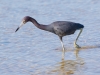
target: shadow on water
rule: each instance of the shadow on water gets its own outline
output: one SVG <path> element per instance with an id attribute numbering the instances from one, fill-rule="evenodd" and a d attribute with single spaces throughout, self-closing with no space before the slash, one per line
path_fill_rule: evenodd
<path id="1" fill-rule="evenodd" d="M 80 50 L 85 49 L 91 49 L 96 48 L 100 48 L 100 45 L 95 45 L 97 46 L 85 46 L 81 48 L 80 49 Z"/>
<path id="2" fill-rule="evenodd" d="M 74 48 L 67 48 L 65 49 L 65 53 L 61 53 L 64 54 L 67 52 L 71 51 L 75 51 L 78 50 L 76 51 L 81 50 L 85 50 L 97 48 L 100 48 L 100 45 L 97 45 L 93 46 L 84 46 L 75 50 Z M 59 51 L 62 51 L 60 48 Z"/>
<path id="3" fill-rule="evenodd" d="M 88 46 L 84 46 L 80 48 L 76 49 L 77 51 L 80 50 L 86 50 L 96 48 L 100 48 L 100 45 L 99 44 L 97 45 L 91 46 L 93 45 Z M 61 53 L 64 54 L 67 52 L 71 51 L 75 51 L 76 50 L 73 48 L 65 48 L 65 53 Z M 60 49 L 55 49 L 61 51 L 62 51 L 62 49 L 58 48 Z"/>
<path id="4" fill-rule="evenodd" d="M 66 52 L 71 51 L 75 51 L 75 53 L 78 54 L 79 51 L 84 50 L 86 50 L 96 48 L 100 48 L 100 45 L 97 45 L 93 46 L 84 46 L 80 48 L 75 49 L 71 48 L 66 48 L 65 52 L 62 52 L 62 59 L 66 58 L 64 57 L 66 53 Z M 77 55 L 75 55 L 77 56 L 79 55 Z M 77 53 L 76 53 L 76 52 L 77 52 Z"/>
<path id="5" fill-rule="evenodd" d="M 97 46 L 84 46 L 80 48 L 75 50 L 75 52 L 76 58 L 80 58 L 78 57 L 79 51 L 84 50 L 92 49 L 96 48 L 100 48 L 100 45 L 95 45 Z"/>
<path id="6" fill-rule="evenodd" d="M 75 54 L 77 58 L 78 56 L 79 51 L 84 50 L 92 49 L 96 48 L 100 48 L 100 45 L 95 45 L 97 46 L 84 46 L 80 48 L 75 50 Z"/>

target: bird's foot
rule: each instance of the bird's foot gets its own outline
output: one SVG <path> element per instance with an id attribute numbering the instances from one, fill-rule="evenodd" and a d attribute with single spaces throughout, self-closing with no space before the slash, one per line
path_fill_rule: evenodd
<path id="1" fill-rule="evenodd" d="M 75 44 L 74 43 L 74 47 L 77 48 L 81 48 L 79 45 Z"/>

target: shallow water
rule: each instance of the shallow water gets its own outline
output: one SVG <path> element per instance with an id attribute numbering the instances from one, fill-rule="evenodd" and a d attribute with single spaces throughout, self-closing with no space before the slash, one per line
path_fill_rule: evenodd
<path id="1" fill-rule="evenodd" d="M 100 12 L 100 1 L 98 0 L 86 0 L 88 1 L 80 0 L 56 0 L 58 1 L 50 0 L 45 0 L 47 1 L 41 0 L 13 0 L 9 0 L 11 1 L 5 0 L 1 0 L 0 3 L 0 74 L 3 75 L 100 75 L 100 30 L 100 26 L 99 24 L 100 20 L 99 16 Z M 49 32 L 44 31 L 37 28 L 31 23 L 28 23 L 23 26 L 16 34 L 15 31 L 16 29 L 19 25 L 22 19 L 22 18 L 27 15 L 31 16 L 34 18 L 40 23 L 45 24 L 50 24 L 51 22 L 60 20 L 78 22 L 84 25 L 85 27 L 77 43 L 83 48 L 79 49 L 75 49 L 73 45 L 73 43 L 79 32 L 78 30 L 74 35 L 66 36 L 63 39 L 66 50 L 65 54 L 65 58 L 66 59 L 62 60 L 62 49 L 59 37 Z"/>

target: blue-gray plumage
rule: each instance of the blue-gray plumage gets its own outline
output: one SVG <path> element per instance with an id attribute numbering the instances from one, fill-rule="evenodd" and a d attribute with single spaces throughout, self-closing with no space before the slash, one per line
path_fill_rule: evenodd
<path id="1" fill-rule="evenodd" d="M 84 27 L 82 24 L 72 22 L 66 21 L 57 21 L 52 23 L 48 25 L 39 24 L 34 18 L 27 16 L 25 17 L 24 17 L 22 21 L 20 26 L 17 28 L 15 32 L 19 30 L 19 28 L 25 24 L 26 23 L 30 21 L 31 22 L 37 27 L 40 29 L 48 31 L 53 33 L 59 36 L 59 38 L 60 38 L 63 50 L 64 51 L 65 50 L 64 47 L 62 40 L 62 37 L 68 35 L 75 34 L 73 33 L 77 30 L 80 30 L 80 32 L 76 39 L 74 43 L 74 45 L 76 48 L 80 48 L 79 45 L 76 44 L 77 41 L 80 34 L 81 34 L 82 30 Z"/>

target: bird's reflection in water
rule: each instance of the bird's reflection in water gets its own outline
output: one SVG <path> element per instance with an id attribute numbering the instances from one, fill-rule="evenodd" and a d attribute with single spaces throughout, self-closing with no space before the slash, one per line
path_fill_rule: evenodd
<path id="1" fill-rule="evenodd" d="M 59 75 L 70 75 L 76 73 L 74 72 L 79 72 L 79 70 L 82 66 L 84 64 L 82 64 L 75 60 L 61 60 L 63 61 L 59 63 L 58 71 Z"/>
<path id="2" fill-rule="evenodd" d="M 80 51 L 85 50 L 87 50 L 95 48 L 100 48 L 100 45 L 96 45 L 94 46 L 84 46 L 80 48 L 76 49 L 71 49 L 73 48 L 68 49 L 67 47 L 67 49 L 64 54 L 63 52 L 62 54 L 62 58 L 61 62 L 60 62 L 54 66 L 52 70 L 49 72 L 54 74 L 52 75 L 83 75 L 83 72 L 85 68 L 85 63 L 82 57 L 79 56 Z M 67 52 L 69 52 L 72 51 L 73 52 L 74 51 L 76 59 L 74 60 L 65 60 L 63 56 L 65 56 L 66 51 Z"/>
<path id="3" fill-rule="evenodd" d="M 81 69 L 83 68 L 84 64 L 83 59 L 78 56 L 78 54 L 80 50 L 81 49 L 76 49 L 75 52 L 76 59 L 74 60 L 68 60 L 62 59 L 62 61 L 58 63 L 56 67 L 55 67 L 53 71 L 52 69 L 52 73 L 57 73 L 54 75 L 58 74 L 56 75 L 72 75 L 73 73 L 73 75 L 77 73 L 77 74 L 81 74 L 82 75 L 81 72 L 82 72 Z"/>

